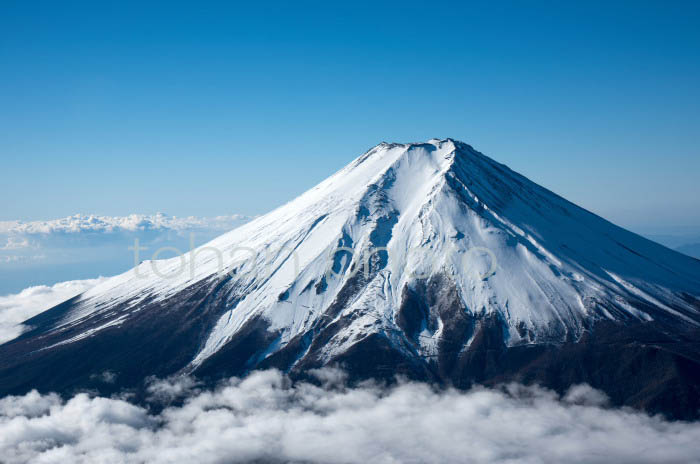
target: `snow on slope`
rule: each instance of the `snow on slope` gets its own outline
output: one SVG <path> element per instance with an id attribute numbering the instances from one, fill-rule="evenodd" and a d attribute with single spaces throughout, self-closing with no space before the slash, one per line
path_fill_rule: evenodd
<path id="1" fill-rule="evenodd" d="M 497 314 L 506 322 L 508 344 L 557 341 L 580 336 L 590 320 L 650 320 L 661 315 L 694 324 L 700 319 L 689 298 L 700 296 L 700 263 L 622 229 L 570 203 L 458 141 L 434 139 L 422 144 L 380 144 L 323 182 L 287 204 L 200 247 L 193 255 L 147 262 L 84 293 L 78 305 L 56 326 L 59 330 L 120 308 L 111 321 L 72 340 L 92 335 L 125 319 L 145 301 L 167 300 L 197 282 L 223 283 L 232 289 L 228 309 L 218 321 L 192 365 L 198 365 L 224 346 L 250 318 L 261 316 L 283 334 L 274 350 L 282 347 L 296 335 L 309 331 L 320 318 L 337 319 L 350 312 L 355 316 L 343 332 L 334 336 L 325 347 L 328 356 L 341 352 L 366 335 L 380 331 L 392 336 L 404 289 L 435 275 L 446 275 L 456 287 L 467 312 L 477 317 Z M 339 302 L 341 289 L 367 270 L 367 280 L 335 313 L 328 308 Z M 429 355 L 441 335 L 442 326 L 422 329 L 422 349 Z"/>

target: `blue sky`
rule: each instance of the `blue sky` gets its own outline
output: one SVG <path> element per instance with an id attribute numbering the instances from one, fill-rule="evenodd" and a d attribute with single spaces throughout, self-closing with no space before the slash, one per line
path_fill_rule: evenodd
<path id="1" fill-rule="evenodd" d="M 379 141 L 418 141 L 436 137 L 458 138 L 571 200 L 622 225 L 643 232 L 700 229 L 700 4 L 693 2 L 521 2 L 448 3 L 432 2 L 369 3 L 351 2 L 341 6 L 311 2 L 254 4 L 185 2 L 4 2 L 0 6 L 0 101 L 1 219 L 49 219 L 79 212 L 116 215 L 162 211 L 177 215 L 259 214 L 267 211 L 309 188 Z"/>

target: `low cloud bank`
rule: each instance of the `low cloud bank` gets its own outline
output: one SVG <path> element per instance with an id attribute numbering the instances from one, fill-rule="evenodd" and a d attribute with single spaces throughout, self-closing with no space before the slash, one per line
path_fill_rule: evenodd
<path id="1" fill-rule="evenodd" d="M 0 345 L 19 336 L 25 328 L 21 323 L 34 316 L 93 287 L 108 278 L 102 277 L 93 279 L 77 280 L 58 283 L 52 286 L 41 285 L 27 288 L 16 294 L 0 296 Z"/>
<path id="2" fill-rule="evenodd" d="M 186 398 L 181 406 L 169 406 L 156 415 L 121 399 L 94 397 L 81 393 L 65 402 L 55 395 L 30 394 L 0 399 L 0 457 L 6 463 L 63 463 L 67 462 L 154 463 L 193 462 L 202 463 L 259 462 L 380 463 L 686 463 L 700 460 L 700 423 L 669 422 L 629 410 L 605 409 L 605 396 L 587 386 L 577 386 L 562 397 L 543 389 L 513 385 L 499 389 L 476 389 L 466 392 L 434 390 L 424 384 L 406 383 L 388 389 L 370 383 L 356 388 L 344 388 L 342 373 L 326 370 L 319 373 L 322 387 L 305 383 L 293 385 L 278 371 L 257 372 L 244 379 L 232 379 L 213 390 L 202 390 L 189 379 L 153 382 L 153 401 L 168 401 L 177 396 Z"/>

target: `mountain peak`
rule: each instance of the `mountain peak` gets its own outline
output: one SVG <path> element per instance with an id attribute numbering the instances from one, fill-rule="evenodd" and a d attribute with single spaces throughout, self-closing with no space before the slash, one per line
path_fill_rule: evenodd
<path id="1" fill-rule="evenodd" d="M 451 138 L 446 138 L 442 139 L 438 138 L 432 138 L 424 142 L 391 142 L 383 141 L 373 147 L 370 151 L 374 151 L 380 149 L 384 149 L 400 147 L 407 149 L 429 145 L 439 148 L 446 144 L 451 144 L 455 147 L 459 145 L 465 146 L 467 144 Z"/>
<path id="2" fill-rule="evenodd" d="M 393 164 L 398 164 L 406 158 L 431 157 L 442 167 L 447 167 L 459 158 L 479 158 L 480 162 L 485 162 L 503 167 L 490 158 L 477 151 L 470 145 L 452 138 L 433 138 L 423 142 L 411 142 L 407 143 L 389 142 L 382 142 L 372 148 L 349 165 L 348 169 L 359 165 L 371 156 L 377 157 L 385 161 L 387 171 Z M 420 163 L 411 163 L 413 169 L 421 168 Z M 389 151 L 393 156 L 386 156 Z"/>

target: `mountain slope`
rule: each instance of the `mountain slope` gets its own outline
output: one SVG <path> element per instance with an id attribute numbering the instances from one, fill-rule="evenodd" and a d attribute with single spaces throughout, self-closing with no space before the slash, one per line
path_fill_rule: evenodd
<path id="1" fill-rule="evenodd" d="M 689 244 L 683 245 L 675 249 L 682 253 L 695 258 L 700 259 L 700 243 L 693 243 Z"/>
<path id="2" fill-rule="evenodd" d="M 661 410 L 679 416 L 700 406 L 693 384 L 698 371 L 695 335 L 700 323 L 700 262 L 630 233 L 578 207 L 463 144 L 449 139 L 417 144 L 380 144 L 322 183 L 282 207 L 224 235 L 186 256 L 148 262 L 26 322 L 33 329 L 0 348 L 0 389 L 4 394 L 34 387 L 49 389 L 136 387 L 147 376 L 190 372 L 205 378 L 244 373 L 257 367 L 276 367 L 301 375 L 309 368 L 343 363 L 354 378 L 387 377 L 400 373 L 417 378 L 466 386 L 473 382 L 538 381 L 558 389 L 583 380 L 607 390 L 616 401 Z M 666 405 L 670 391 L 687 398 L 680 412 Z M 100 372 L 114 371 L 117 384 L 100 385 Z M 650 379 L 638 369 L 651 369 L 661 377 Z M 632 376 L 639 379 L 628 385 L 612 385 Z"/>

